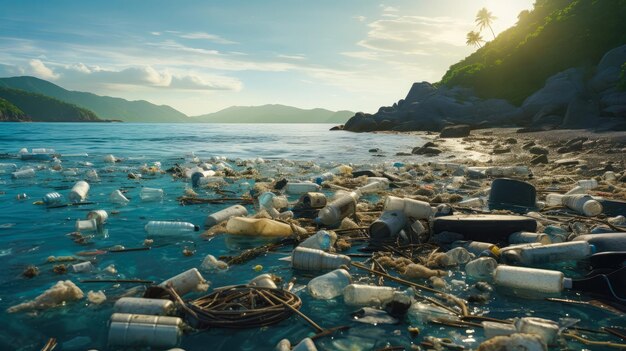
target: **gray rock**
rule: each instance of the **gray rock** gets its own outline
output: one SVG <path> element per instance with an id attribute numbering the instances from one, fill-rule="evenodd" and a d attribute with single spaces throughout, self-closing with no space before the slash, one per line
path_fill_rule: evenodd
<path id="1" fill-rule="evenodd" d="M 536 145 L 535 141 L 532 141 L 528 142 L 522 145 L 522 149 L 526 149 L 524 150 L 531 148 L 531 147 Z"/>
<path id="2" fill-rule="evenodd" d="M 468 125 L 456 125 L 454 126 L 450 126 L 446 127 L 441 131 L 440 136 L 442 138 L 457 138 L 469 136 L 470 132 L 470 126 Z"/>
<path id="3" fill-rule="evenodd" d="M 419 148 L 415 148 L 412 150 L 412 154 L 423 155 L 437 155 L 443 152 L 442 151 L 442 150 L 432 147 L 417 147 Z"/>
<path id="4" fill-rule="evenodd" d="M 376 130 L 377 126 L 378 126 L 375 120 L 369 115 L 359 112 L 354 116 L 347 121 L 343 129 L 354 132 L 368 132 Z"/>
<path id="5" fill-rule="evenodd" d="M 419 102 L 423 101 L 427 98 L 435 94 L 437 90 L 433 85 L 427 82 L 423 81 L 424 82 L 417 83 L 417 82 L 413 84 L 403 103 L 398 105 L 402 105 L 408 103 Z"/>
<path id="6" fill-rule="evenodd" d="M 531 154 L 540 155 L 547 155 L 549 152 L 550 151 L 546 148 L 538 146 L 533 146 L 528 149 L 528 150 Z"/>
<path id="7" fill-rule="evenodd" d="M 396 126 L 396 123 L 388 119 L 385 119 L 378 123 L 378 127 L 377 130 L 390 130 Z"/>
<path id="8" fill-rule="evenodd" d="M 507 144 L 517 144 L 517 139 L 513 138 L 508 138 L 503 141 Z"/>
<path id="9" fill-rule="evenodd" d="M 526 99 L 522 104 L 522 108 L 528 116 L 533 116 L 542 109 L 545 105 L 551 105 L 560 107 L 567 106 L 572 99 L 584 92 L 584 72 L 582 68 L 570 68 L 547 79 L 546 83 L 543 88 L 537 91 Z"/>
<path id="10" fill-rule="evenodd" d="M 600 61 L 596 69 L 596 73 L 590 81 L 590 85 L 593 90 L 597 92 L 602 92 L 615 86 L 619 79 L 622 64 L 626 61 L 626 45 L 622 45 L 607 52 Z"/>
<path id="11" fill-rule="evenodd" d="M 561 126 L 565 128 L 586 128 L 595 126 L 599 123 L 598 119 L 599 113 L 599 109 L 598 102 L 591 98 L 579 96 L 570 101 Z"/>
<path id="12" fill-rule="evenodd" d="M 548 162 L 548 158 L 546 154 L 541 154 L 543 155 L 538 155 L 533 158 L 530 162 L 532 165 L 543 164 L 547 164 Z"/>
<path id="13" fill-rule="evenodd" d="M 494 148 L 493 150 L 493 154 L 500 154 L 509 153 L 511 152 L 511 148 L 509 147 L 504 147 L 502 148 Z"/>
<path id="14" fill-rule="evenodd" d="M 580 140 L 576 142 L 562 147 L 561 147 L 556 150 L 556 152 L 561 154 L 563 153 L 567 153 L 577 151 L 581 151 L 583 148 L 583 141 Z"/>

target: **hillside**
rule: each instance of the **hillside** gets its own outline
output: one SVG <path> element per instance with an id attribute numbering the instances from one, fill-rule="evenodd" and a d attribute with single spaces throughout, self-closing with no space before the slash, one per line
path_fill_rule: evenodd
<path id="1" fill-rule="evenodd" d="M 289 106 L 273 104 L 272 105 L 252 106 L 233 106 L 214 113 L 193 117 L 196 122 L 215 123 L 343 123 L 355 113 L 348 111 L 339 111 L 335 112 L 319 108 L 307 110 Z"/>
<path id="2" fill-rule="evenodd" d="M 34 121 L 41 122 L 104 122 L 98 118 L 92 111 L 46 96 L 21 90 L 0 87 L 0 98 L 10 102 L 17 110 L 13 109 L 13 113 L 18 112 L 20 110 L 27 115 Z"/>
<path id="3" fill-rule="evenodd" d="M 450 87 L 457 86 L 472 88 L 480 98 L 502 98 L 518 106 L 531 94 L 542 87 L 548 77 L 572 67 L 591 67 L 597 63 L 607 51 L 626 43 L 626 0 L 610 0 L 606 1 L 588 0 L 537 0 L 533 10 L 520 13 L 517 24 L 505 31 L 471 55 L 458 63 L 451 66 L 438 85 Z"/>
<path id="4" fill-rule="evenodd" d="M 20 77 L 0 78 L 0 87 L 4 87 L 23 90 L 34 93 L 45 95 L 72 104 L 88 109 L 94 112 L 101 118 L 108 119 L 121 120 L 125 122 L 188 122 L 188 117 L 184 114 L 167 105 L 158 106 L 146 101 L 129 101 L 121 98 L 107 97 L 85 92 L 70 91 L 47 81 L 33 77 L 25 76 Z"/>
<path id="5" fill-rule="evenodd" d="M 0 122 L 17 122 L 30 121 L 30 119 L 25 113 L 5 99 L 0 98 Z"/>

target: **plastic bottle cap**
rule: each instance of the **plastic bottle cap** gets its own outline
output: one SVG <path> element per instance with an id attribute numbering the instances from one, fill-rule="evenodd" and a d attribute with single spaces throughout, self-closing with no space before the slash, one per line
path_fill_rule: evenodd
<path id="1" fill-rule="evenodd" d="M 194 225 L 194 231 L 199 231 L 200 229 L 200 227 L 196 225 Z"/>
<path id="2" fill-rule="evenodd" d="M 563 287 L 566 289 L 571 289 L 572 287 L 572 279 L 570 278 L 563 278 Z"/>
<path id="3" fill-rule="evenodd" d="M 597 249 L 595 245 L 591 244 L 589 244 L 590 250 L 592 255 L 596 253 L 597 251 Z"/>

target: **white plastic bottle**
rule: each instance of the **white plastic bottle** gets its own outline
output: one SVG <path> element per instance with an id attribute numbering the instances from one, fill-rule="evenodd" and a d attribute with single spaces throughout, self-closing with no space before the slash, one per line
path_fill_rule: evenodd
<path id="1" fill-rule="evenodd" d="M 22 169 L 18 171 L 13 172 L 12 174 L 12 178 L 15 179 L 21 179 L 32 178 L 36 176 L 35 170 L 31 168 L 25 168 L 27 169 Z"/>
<path id="2" fill-rule="evenodd" d="M 510 288 L 545 293 L 559 293 L 565 288 L 571 288 L 572 282 L 570 278 L 565 278 L 563 273 L 559 271 L 547 270 L 513 266 L 499 265 L 496 269 L 494 275 L 494 281 L 496 285 Z"/>
<path id="3" fill-rule="evenodd" d="M 0 174 L 10 173 L 14 172 L 17 168 L 17 165 L 15 164 L 4 163 L 0 163 Z"/>
<path id="4" fill-rule="evenodd" d="M 350 284 L 343 290 L 344 300 L 345 304 L 352 306 L 382 306 L 393 299 L 395 290 L 391 287 L 383 286 L 375 286 L 356 284 Z"/>
<path id="5" fill-rule="evenodd" d="M 595 200 L 589 195 L 578 194 L 576 195 L 567 195 L 563 196 L 563 204 L 569 208 L 573 210 L 583 214 L 586 216 L 595 216 L 601 214 L 603 210 L 602 206 L 599 202 Z"/>
<path id="6" fill-rule="evenodd" d="M 166 287 L 170 284 L 176 292 L 181 296 L 193 291 L 200 292 L 205 291 L 209 288 L 208 282 L 204 279 L 200 273 L 196 268 L 192 268 L 173 277 L 166 280 L 159 284 L 160 287 Z"/>
<path id="7" fill-rule="evenodd" d="M 510 235 L 508 239 L 509 244 L 513 244 L 536 243 L 540 243 L 544 245 L 553 243 L 547 234 L 543 233 L 521 232 L 515 232 Z"/>
<path id="8" fill-rule="evenodd" d="M 68 196 L 69 200 L 75 203 L 84 201 L 85 200 L 90 189 L 90 185 L 87 182 L 83 181 L 78 181 L 72 188 Z"/>
<path id="9" fill-rule="evenodd" d="M 148 235 L 152 236 L 169 235 L 184 235 L 199 231 L 199 227 L 191 223 L 185 222 L 159 221 L 151 221 L 146 224 L 144 228 Z"/>
<path id="10" fill-rule="evenodd" d="M 208 228 L 236 216 L 247 216 L 248 212 L 246 208 L 240 205 L 233 205 L 217 212 L 210 214 L 205 220 L 204 226 Z"/>
<path id="11" fill-rule="evenodd" d="M 578 186 L 579 186 L 587 190 L 591 190 L 599 186 L 597 180 L 593 179 L 587 179 L 585 180 L 580 180 L 577 182 Z"/>
<path id="12" fill-rule="evenodd" d="M 433 210 L 429 204 L 425 202 L 417 200 L 406 198 L 400 198 L 392 196 L 387 196 L 384 203 L 384 211 L 388 211 L 399 210 L 404 212 L 407 217 L 411 217 L 415 219 L 427 219 L 433 215 Z"/>
<path id="13" fill-rule="evenodd" d="M 321 250 L 301 247 L 296 247 L 292 253 L 292 267 L 296 269 L 305 270 L 331 270 L 340 268 L 342 265 L 349 266 L 351 261 L 350 257 L 343 255 L 327 253 Z"/>
<path id="14" fill-rule="evenodd" d="M 290 194 L 294 194 L 298 195 L 303 194 L 309 192 L 316 192 L 320 190 L 320 185 L 311 182 L 307 182 L 295 183 L 289 182 L 285 187 L 285 189 L 286 193 Z"/>
<path id="15" fill-rule="evenodd" d="M 354 190 L 360 194 L 374 193 L 387 190 L 388 186 L 388 183 L 377 181 L 372 181 L 374 182 L 369 182 L 365 185 L 360 187 Z"/>
<path id="16" fill-rule="evenodd" d="M 130 201 L 120 190 L 116 190 L 111 193 L 109 197 L 109 201 L 116 204 L 124 206 L 128 204 Z"/>
<path id="17" fill-rule="evenodd" d="M 495 270 L 498 265 L 497 261 L 490 257 L 481 257 L 471 261 L 466 264 L 465 269 L 466 273 L 470 276 L 476 279 L 489 279 L 492 277 Z"/>
<path id="18" fill-rule="evenodd" d="M 166 316 L 172 314 L 175 310 L 175 306 L 172 301 L 165 299 L 139 298 L 135 297 L 123 297 L 116 301 L 113 307 L 113 312 L 116 313 L 139 314 L 146 315 L 159 315 Z"/>
<path id="19" fill-rule="evenodd" d="M 98 230 L 101 230 L 106 223 L 108 219 L 108 213 L 104 210 L 93 210 L 95 211 L 90 211 L 87 216 L 87 219 L 95 219 L 97 224 Z"/>
<path id="20" fill-rule="evenodd" d="M 344 269 L 337 269 L 335 270 L 312 279 L 311 279 L 307 286 L 307 290 L 311 296 L 317 299 L 332 299 L 338 296 L 342 295 L 344 288 L 349 285 L 352 281 L 350 273 Z"/>
<path id="21" fill-rule="evenodd" d="M 343 219 L 355 213 L 356 209 L 356 203 L 360 195 L 356 192 L 351 192 L 332 201 L 325 207 L 318 212 L 318 221 L 325 225 L 333 225 L 339 223 Z"/>
<path id="22" fill-rule="evenodd" d="M 558 243 L 532 247 L 525 247 L 519 250 L 520 263 L 528 265 L 537 264 L 551 263 L 583 259 L 589 256 L 595 252 L 595 247 L 592 245 L 584 241 L 571 241 L 569 242 Z"/>

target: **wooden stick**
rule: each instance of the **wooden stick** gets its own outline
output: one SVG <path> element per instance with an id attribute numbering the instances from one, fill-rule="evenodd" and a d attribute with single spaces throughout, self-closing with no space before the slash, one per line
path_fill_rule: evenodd
<path id="1" fill-rule="evenodd" d="M 318 333 L 319 333 L 326 331 L 322 328 L 312 320 L 297 309 L 287 303 L 281 299 L 277 296 L 266 291 L 266 293 L 270 294 L 273 298 L 298 315 L 310 324 L 316 329 Z M 269 302 L 271 301 L 265 295 L 263 291 L 256 289 L 255 289 L 260 296 L 261 296 Z"/>
<path id="2" fill-rule="evenodd" d="M 80 283 L 130 283 L 149 284 L 154 284 L 155 282 L 150 280 L 130 279 L 87 279 L 85 280 L 79 280 Z"/>
<path id="3" fill-rule="evenodd" d="M 602 346 L 622 349 L 626 349 L 626 344 L 616 343 L 605 341 L 596 341 L 588 340 L 577 335 L 572 333 L 563 333 L 562 335 L 566 337 L 574 339 L 586 345 Z"/>

